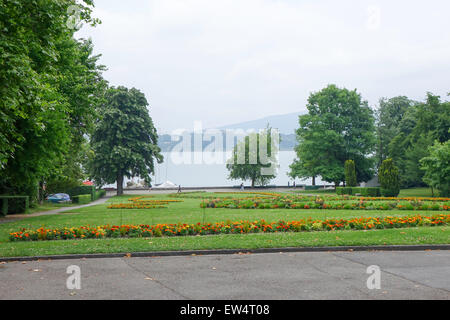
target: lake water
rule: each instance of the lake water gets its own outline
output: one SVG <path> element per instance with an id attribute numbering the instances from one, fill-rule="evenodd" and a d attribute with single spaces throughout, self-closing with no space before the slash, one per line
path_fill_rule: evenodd
<path id="1" fill-rule="evenodd" d="M 240 185 L 242 181 L 238 180 L 231 180 L 227 179 L 229 171 L 226 168 L 226 160 L 231 157 L 231 152 L 218 152 L 214 153 L 200 152 L 186 152 L 182 154 L 173 152 L 171 153 L 163 153 L 164 157 L 164 163 L 156 165 L 155 174 L 152 178 L 153 185 L 161 184 L 167 181 L 170 181 L 177 185 L 185 187 L 220 187 Z M 289 182 L 292 186 L 293 180 L 287 174 L 290 165 L 296 157 L 295 151 L 283 151 L 279 153 L 279 163 L 280 167 L 276 178 L 270 182 L 270 185 L 287 186 Z M 311 179 L 307 180 L 301 180 L 297 179 L 295 184 L 306 184 L 310 185 L 312 183 Z M 317 184 L 321 184 L 320 179 L 317 179 Z M 251 184 L 247 180 L 246 185 Z"/>

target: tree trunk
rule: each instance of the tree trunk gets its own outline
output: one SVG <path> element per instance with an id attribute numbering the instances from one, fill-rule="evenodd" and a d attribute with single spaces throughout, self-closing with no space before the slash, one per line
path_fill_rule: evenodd
<path id="1" fill-rule="evenodd" d="M 44 200 L 44 184 L 41 180 L 38 185 L 38 203 L 42 205 Z"/>
<path id="2" fill-rule="evenodd" d="M 117 178 L 117 196 L 119 196 L 123 195 L 123 183 L 124 179 L 123 175 L 119 174 Z"/>
<path id="3" fill-rule="evenodd" d="M 314 175 L 312 178 L 312 185 L 315 186 L 316 186 L 316 178 Z"/>
<path id="4" fill-rule="evenodd" d="M 252 182 L 252 188 L 256 187 L 255 186 L 255 180 L 253 177 Z"/>

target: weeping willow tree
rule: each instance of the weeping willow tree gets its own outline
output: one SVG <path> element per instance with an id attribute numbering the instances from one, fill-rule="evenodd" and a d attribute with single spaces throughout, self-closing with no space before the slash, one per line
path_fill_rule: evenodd
<path id="1" fill-rule="evenodd" d="M 258 185 L 263 187 L 276 177 L 278 165 L 279 137 L 278 131 L 267 128 L 259 133 L 252 133 L 248 135 L 234 147 L 232 156 L 227 162 L 227 168 L 229 171 L 229 179 L 234 180 L 250 180 L 252 188 Z"/>

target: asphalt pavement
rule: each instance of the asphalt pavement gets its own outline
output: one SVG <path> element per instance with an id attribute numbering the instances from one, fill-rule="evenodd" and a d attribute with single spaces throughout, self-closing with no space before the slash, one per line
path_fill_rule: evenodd
<path id="1" fill-rule="evenodd" d="M 0 263 L 0 299 L 76 299 L 115 299 L 138 300 L 156 299 L 195 300 L 251 300 L 356 299 L 417 299 L 450 300 L 450 251 L 389 252 L 339 252 L 248 254 L 160 257 L 144 258 L 116 258 L 42 261 Z M 380 267 L 380 288 L 369 288 L 367 282 L 374 274 L 367 272 L 370 266 Z M 80 273 L 80 289 L 75 288 L 74 273 L 66 273 L 69 266 L 78 266 Z M 67 282 L 70 276 L 69 288 Z M 377 282 L 369 281 L 372 285 Z"/>

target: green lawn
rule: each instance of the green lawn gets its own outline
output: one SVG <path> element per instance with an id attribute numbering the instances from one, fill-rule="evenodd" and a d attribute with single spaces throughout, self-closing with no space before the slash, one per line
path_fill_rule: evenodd
<path id="1" fill-rule="evenodd" d="M 281 220 L 291 221 L 310 217 L 317 219 L 363 217 L 403 216 L 417 214 L 432 215 L 434 212 L 418 211 L 412 212 L 396 210 L 391 211 L 363 210 L 298 210 L 288 209 L 260 210 L 230 209 L 201 209 L 199 205 L 202 199 L 181 199 L 185 202 L 170 204 L 168 209 L 147 209 L 143 210 L 121 209 L 107 209 L 108 204 L 125 202 L 133 196 L 113 197 L 107 204 L 72 210 L 63 214 L 48 216 L 33 217 L 15 222 L 0 224 L 0 256 L 20 256 L 83 253 L 126 252 L 172 250 L 240 248 L 244 249 L 259 248 L 305 246 L 381 245 L 386 244 L 450 244 L 450 227 L 398 229 L 371 231 L 349 231 L 273 234 L 231 235 L 193 237 L 137 239 L 116 239 L 28 242 L 8 242 L 9 232 L 18 231 L 23 228 L 32 229 L 44 226 L 50 228 L 92 225 L 97 226 L 101 225 L 146 224 L 215 222 L 264 219 L 269 222 Z M 151 199 L 172 199 L 163 195 L 158 195 Z M 223 194 L 217 194 L 218 197 L 227 196 Z"/>
<path id="2" fill-rule="evenodd" d="M 410 189 L 402 189 L 400 192 L 399 197 L 433 197 L 431 188 L 412 188 Z M 438 195 L 436 191 L 434 196 L 437 197 Z"/>
<path id="3" fill-rule="evenodd" d="M 63 204 L 59 204 L 46 202 L 42 204 L 40 204 L 38 205 L 29 209 L 29 213 L 32 214 L 32 213 L 49 211 L 61 208 L 76 206 L 78 205 L 76 204 L 67 203 Z"/>

